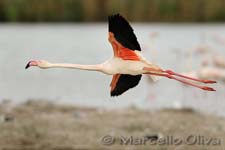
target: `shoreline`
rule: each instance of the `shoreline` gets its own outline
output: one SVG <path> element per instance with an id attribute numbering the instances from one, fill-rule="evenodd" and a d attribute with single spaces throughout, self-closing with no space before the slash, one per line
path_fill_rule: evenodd
<path id="1" fill-rule="evenodd" d="M 172 144 L 156 145 L 142 144 L 144 143 L 135 144 L 129 143 L 126 145 L 122 145 L 117 141 L 120 141 L 121 137 L 141 139 L 157 135 L 157 137 L 164 138 L 171 136 L 177 138 L 184 138 L 191 135 L 200 136 L 204 138 L 212 138 L 225 139 L 225 119 L 223 118 L 210 115 L 202 114 L 191 109 L 176 110 L 172 109 L 166 109 L 155 111 L 148 111 L 142 110 L 132 107 L 119 110 L 112 110 L 80 107 L 78 106 L 60 105 L 44 101 L 28 101 L 19 105 L 10 107 L 10 103 L 0 104 L 1 111 L 0 132 L 0 149 L 72 149 L 142 149 L 161 149 L 174 149 L 179 147 L 186 149 L 196 149 L 202 147 L 224 149 L 225 147 L 223 142 L 219 145 L 206 145 L 196 144 L 191 146 L 186 144 L 176 145 Z M 111 145 L 106 145 L 100 140 L 107 135 L 109 135 L 115 138 L 116 142 Z"/>

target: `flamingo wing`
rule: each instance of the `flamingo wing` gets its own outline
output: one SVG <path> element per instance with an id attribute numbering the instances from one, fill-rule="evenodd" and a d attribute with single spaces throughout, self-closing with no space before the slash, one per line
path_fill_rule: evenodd
<path id="1" fill-rule="evenodd" d="M 113 75 L 113 78 L 111 84 L 111 96 L 118 96 L 120 95 L 131 88 L 132 88 L 138 85 L 138 84 L 141 79 L 141 76 L 143 75 L 136 75 L 132 76 L 134 75 L 120 74 L 115 74 L 117 75 Z"/>
<path id="2" fill-rule="evenodd" d="M 112 46 L 114 53 L 114 57 L 118 57 L 123 59 L 124 60 L 128 60 L 139 61 L 140 59 L 136 52 L 134 51 L 141 51 L 141 48 L 139 44 L 132 28 L 126 20 L 125 18 L 118 14 L 116 14 L 108 17 L 109 27 L 109 35 L 108 39 Z M 119 74 L 115 74 L 110 85 L 111 87 L 111 96 L 118 96 L 130 89 L 138 85 L 138 84 L 141 79 L 142 75 L 137 75 Z"/>
<path id="3" fill-rule="evenodd" d="M 108 39 L 112 46 L 114 51 L 114 55 L 115 57 L 119 57 L 125 60 L 141 60 L 135 52 L 135 50 L 140 51 L 141 51 L 141 48 L 134 33 L 132 28 L 126 20 L 125 18 L 118 14 L 116 14 L 108 17 L 109 27 L 109 35 Z"/>

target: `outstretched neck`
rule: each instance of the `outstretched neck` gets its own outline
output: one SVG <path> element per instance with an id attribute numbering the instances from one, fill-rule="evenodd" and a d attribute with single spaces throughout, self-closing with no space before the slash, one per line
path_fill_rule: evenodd
<path id="1" fill-rule="evenodd" d="M 50 66 L 50 68 L 65 68 L 78 69 L 82 70 L 97 71 L 101 71 L 102 69 L 101 64 L 93 65 L 86 65 L 76 64 L 62 63 L 51 63 Z"/>

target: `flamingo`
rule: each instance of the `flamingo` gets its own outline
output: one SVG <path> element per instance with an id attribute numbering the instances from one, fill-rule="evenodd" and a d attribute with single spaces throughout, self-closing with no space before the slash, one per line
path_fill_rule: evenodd
<path id="1" fill-rule="evenodd" d="M 34 66 L 38 67 L 42 69 L 55 68 L 63 68 L 76 69 L 101 72 L 108 75 L 113 75 L 112 80 L 110 85 L 111 89 L 110 92 L 111 96 L 118 96 L 122 94 L 128 90 L 137 86 L 143 74 L 148 74 L 153 80 L 157 76 L 165 77 L 176 80 L 185 84 L 199 88 L 203 90 L 212 91 L 216 90 L 212 88 L 207 86 L 201 86 L 192 82 L 188 82 L 188 81 L 180 78 L 192 80 L 203 83 L 216 83 L 216 81 L 208 80 L 202 80 L 182 75 L 175 72 L 171 70 L 164 70 L 158 66 L 146 60 L 141 53 L 141 48 L 134 33 L 133 28 L 129 24 L 125 18 L 119 14 L 115 14 L 108 17 L 108 30 L 109 28 L 108 36 L 108 40 L 112 47 L 114 55 L 113 57 L 100 64 L 92 65 L 73 64 L 67 63 L 51 63 L 44 60 L 33 60 L 29 61 L 25 68 L 29 68 L 30 66 Z"/>
<path id="2" fill-rule="evenodd" d="M 225 60 L 221 55 L 217 55 L 212 57 L 213 63 L 216 67 L 223 68 L 225 68 Z"/>

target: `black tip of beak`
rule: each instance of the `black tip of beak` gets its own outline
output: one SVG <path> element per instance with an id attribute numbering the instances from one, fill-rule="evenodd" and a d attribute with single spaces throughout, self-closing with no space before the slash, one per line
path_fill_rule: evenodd
<path id="1" fill-rule="evenodd" d="M 25 68 L 26 69 L 28 69 L 30 67 L 30 63 L 29 61 Z"/>

